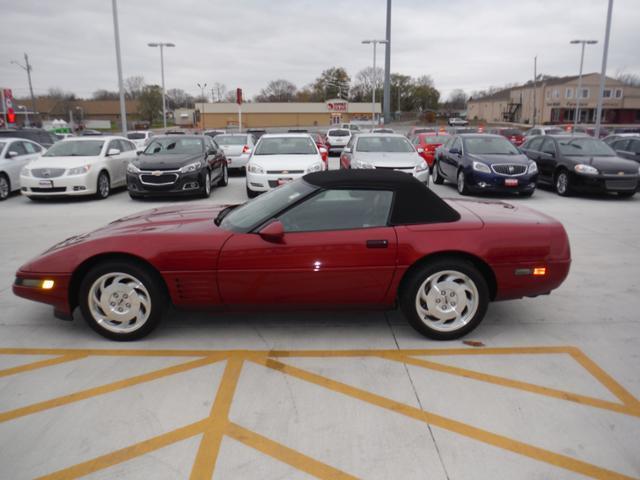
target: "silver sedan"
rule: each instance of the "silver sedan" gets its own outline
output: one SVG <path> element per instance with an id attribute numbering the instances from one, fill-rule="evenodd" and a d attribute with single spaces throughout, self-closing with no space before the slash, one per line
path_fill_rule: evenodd
<path id="1" fill-rule="evenodd" d="M 429 167 L 412 144 L 401 134 L 368 133 L 370 134 L 361 134 L 353 137 L 343 151 L 340 158 L 340 168 L 365 169 L 384 169 L 401 171 L 412 175 L 425 184 L 429 184 Z"/>

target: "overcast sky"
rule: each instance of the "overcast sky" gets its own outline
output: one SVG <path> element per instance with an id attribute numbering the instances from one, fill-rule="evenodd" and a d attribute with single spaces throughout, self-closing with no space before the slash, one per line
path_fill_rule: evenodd
<path id="1" fill-rule="evenodd" d="M 351 76 L 372 63 L 372 47 L 360 44 L 363 38 L 384 38 L 386 0 L 118 0 L 124 78 L 141 74 L 148 83 L 160 83 L 159 50 L 146 47 L 149 41 L 175 42 L 176 48 L 165 50 L 166 88 L 181 88 L 193 94 L 200 93 L 195 83 L 224 83 L 228 89 L 244 87 L 246 97 L 255 95 L 270 80 L 283 77 L 301 87 L 313 81 L 326 67 L 343 66 Z M 533 56 L 538 55 L 538 72 L 552 75 L 577 75 L 579 63 L 579 47 L 568 43 L 573 38 L 597 39 L 599 44 L 587 48 L 584 72 L 600 71 L 608 0 L 393 0 L 392 45 L 392 71 L 415 76 L 430 75 L 444 98 L 457 87 L 469 91 L 529 80 L 533 74 Z M 0 0 L 0 83 L 19 97 L 28 95 L 26 73 L 9 61 L 22 59 L 23 52 L 28 52 L 33 68 L 34 93 L 45 94 L 49 87 L 58 87 L 88 98 L 97 89 L 117 90 L 117 80 L 111 0 Z M 613 77 L 619 70 L 639 74 L 640 0 L 615 0 L 608 72 Z M 377 64 L 383 65 L 384 53 L 380 47 Z"/>

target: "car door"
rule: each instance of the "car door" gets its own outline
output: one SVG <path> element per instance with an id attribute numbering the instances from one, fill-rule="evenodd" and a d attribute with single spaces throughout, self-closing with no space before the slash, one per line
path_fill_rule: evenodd
<path id="1" fill-rule="evenodd" d="M 110 176 L 112 187 L 120 184 L 124 181 L 126 181 L 125 176 L 125 167 L 123 167 L 123 159 L 124 157 L 123 148 L 118 139 L 109 140 L 105 153 L 104 161 Z M 108 153 L 113 149 L 117 149 L 120 153 L 111 155 Z"/>
<path id="2" fill-rule="evenodd" d="M 640 162 L 640 139 L 630 139 L 625 151 L 629 153 L 630 154 L 629 158 L 636 161 L 636 162 Z"/>
<path id="3" fill-rule="evenodd" d="M 541 177 L 542 176 L 548 181 L 552 181 L 557 163 L 557 150 L 555 142 L 552 138 L 548 137 L 543 140 L 541 145 L 538 160 L 536 160 Z"/>
<path id="4" fill-rule="evenodd" d="M 458 137 L 454 137 L 451 142 L 449 148 L 445 150 L 441 167 L 441 172 L 448 180 L 455 180 L 457 176 L 457 169 L 462 157 L 462 140 Z M 459 153 L 452 153 L 452 151 L 456 151 Z"/>
<path id="5" fill-rule="evenodd" d="M 20 187 L 20 172 L 25 165 L 35 158 L 35 156 L 29 153 L 25 146 L 28 141 L 15 141 L 10 143 L 6 151 L 5 158 L 5 170 L 10 180 L 11 190 L 15 190 Z M 10 156 L 10 152 L 15 152 L 17 156 Z"/>
<path id="6" fill-rule="evenodd" d="M 397 254 L 397 240 L 394 228 L 387 225 L 393 199 L 393 191 L 341 189 L 320 191 L 312 197 L 277 216 L 277 221 L 282 222 L 285 233 L 281 241 L 267 241 L 257 233 L 235 233 L 224 245 L 219 262 L 218 274 L 221 297 L 226 304 L 319 306 L 334 305 L 374 305 L 382 301 L 390 285 L 396 268 Z"/>
<path id="7" fill-rule="evenodd" d="M 223 150 L 219 146 L 213 139 L 208 139 L 210 140 L 209 149 L 211 152 L 207 159 L 212 169 L 212 178 L 221 178 L 223 171 L 223 165 L 227 163 L 227 160 Z"/>
<path id="8" fill-rule="evenodd" d="M 358 136 L 352 136 L 347 144 L 341 153 L 339 159 L 339 169 L 347 169 L 351 168 L 351 164 L 353 157 L 355 153 L 356 143 Z"/>

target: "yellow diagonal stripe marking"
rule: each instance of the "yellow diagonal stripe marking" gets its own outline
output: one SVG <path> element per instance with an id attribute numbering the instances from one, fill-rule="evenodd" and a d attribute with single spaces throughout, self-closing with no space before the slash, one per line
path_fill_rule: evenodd
<path id="1" fill-rule="evenodd" d="M 0 377 L 4 377 L 35 370 L 72 361 L 87 357 L 83 354 L 69 354 L 38 361 L 31 363 L 10 368 L 4 370 L 0 370 Z"/>
<path id="2" fill-rule="evenodd" d="M 435 426 L 496 447 L 584 475 L 599 479 L 616 480 L 622 479 L 631 480 L 631 477 L 585 462 L 522 442 L 485 430 L 404 404 L 376 394 L 294 367 L 272 359 L 251 359 L 256 363 L 327 389 Z"/>
<path id="3" fill-rule="evenodd" d="M 405 357 L 387 358 L 400 362 L 444 373 L 471 379 L 501 386 L 525 391 L 550 397 L 608 410 L 624 414 L 640 417 L 640 411 L 635 411 L 629 406 L 595 398 L 515 380 L 510 379 L 503 377 L 492 375 L 421 359 L 404 356 Z"/>
<path id="4" fill-rule="evenodd" d="M 206 365 L 213 363 L 219 360 L 217 357 L 207 357 L 192 361 L 121 380 L 52 399 L 36 403 L 9 411 L 0 413 L 0 423 L 28 415 L 69 404 L 90 398 L 134 386 L 168 376 L 180 373 Z"/>
<path id="5" fill-rule="evenodd" d="M 136 444 L 61 470 L 56 472 L 39 477 L 39 480 L 69 480 L 79 478 L 95 472 L 132 459 L 194 436 L 202 432 L 207 424 L 207 420 L 204 419 L 199 421 L 169 432 Z"/>
<path id="6" fill-rule="evenodd" d="M 352 480 L 357 478 L 342 471 L 321 462 L 254 432 L 246 429 L 234 423 L 230 423 L 225 434 L 248 446 L 285 463 L 299 470 L 321 479 L 334 480 Z"/>
<path id="7" fill-rule="evenodd" d="M 210 480 L 213 474 L 222 438 L 229 422 L 228 415 L 241 371 L 243 362 L 242 358 L 229 358 L 219 386 L 215 400 L 210 414 L 205 432 L 201 440 L 196 458 L 190 476 L 190 480 Z"/>

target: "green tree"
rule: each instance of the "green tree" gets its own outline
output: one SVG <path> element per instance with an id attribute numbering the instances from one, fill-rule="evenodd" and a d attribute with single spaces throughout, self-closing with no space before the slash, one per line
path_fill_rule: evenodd
<path id="1" fill-rule="evenodd" d="M 430 110 L 437 110 L 440 96 L 439 91 L 434 87 L 432 78 L 426 75 L 413 80 L 410 90 L 410 102 L 412 111 L 424 112 Z"/>
<path id="2" fill-rule="evenodd" d="M 143 120 L 147 120 L 151 123 L 153 123 L 155 119 L 162 116 L 162 91 L 160 86 L 156 85 L 147 85 L 142 90 L 138 98 L 138 112 Z"/>
<path id="3" fill-rule="evenodd" d="M 338 98 L 347 99 L 349 95 L 351 80 L 346 70 L 341 67 L 332 67 L 323 71 L 319 77 L 314 81 L 310 87 L 312 94 L 313 101 L 326 101 L 327 99 Z"/>
<path id="4" fill-rule="evenodd" d="M 391 92 L 391 109 L 393 112 L 402 111 L 410 111 L 413 107 L 411 96 L 412 80 L 410 76 L 397 73 L 392 73 L 390 78 Z"/>

